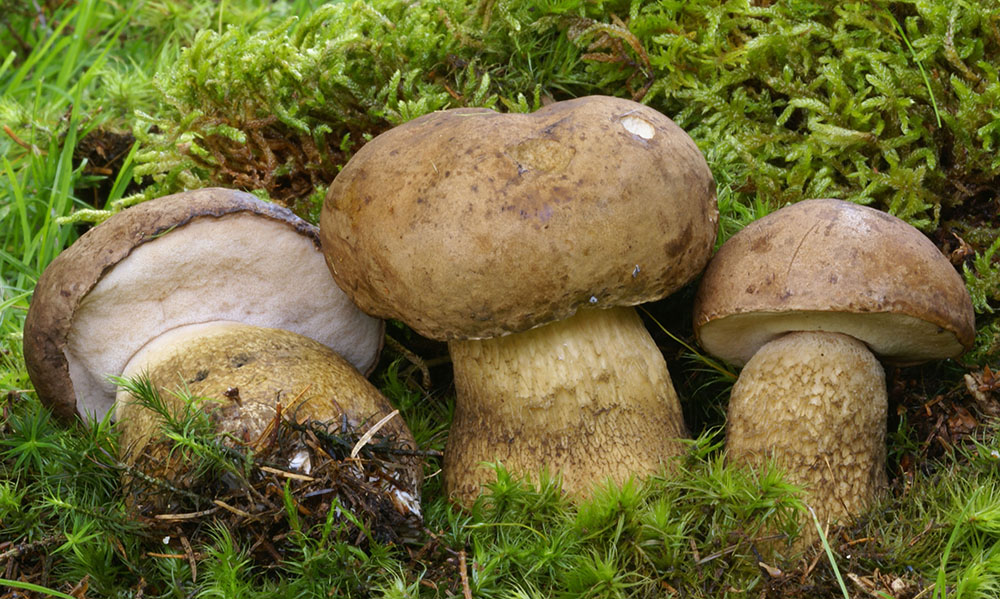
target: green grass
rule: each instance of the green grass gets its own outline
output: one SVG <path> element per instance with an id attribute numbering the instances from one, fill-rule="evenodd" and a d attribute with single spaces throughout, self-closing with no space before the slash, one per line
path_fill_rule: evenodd
<path id="1" fill-rule="evenodd" d="M 995 3 L 879 1 L 827 8 L 810 2 L 528 2 L 443 0 L 423 3 L 223 0 L 80 0 L 36 3 L 4 2 L 4 28 L 17 34 L 0 38 L 0 393 L 0 567 L 12 577 L 0 584 L 45 595 L 68 596 L 82 582 L 94 596 L 190 597 L 319 596 L 456 597 L 467 587 L 474 597 L 837 597 L 852 596 L 995 597 L 1000 590 L 1000 448 L 995 423 L 982 416 L 972 436 L 941 449 L 921 423 L 933 397 L 970 407 L 960 375 L 1000 360 L 996 199 L 1000 110 L 1000 7 Z M 404 361 L 387 359 L 374 380 L 405 417 L 422 449 L 428 451 L 424 534 L 405 543 L 382 543 L 348 510 L 306 523 L 290 509 L 284 519 L 290 533 L 281 562 L 260 563 L 240 532 L 207 521 L 191 540 L 194 560 L 150 556 L 174 551 L 153 524 L 128 518 L 114 426 L 74 427 L 55 422 L 34 396 L 21 353 L 23 322 L 35 283 L 46 265 L 83 230 L 74 223 L 98 220 L 132 202 L 190 185 L 236 184 L 290 203 L 315 220 L 317 197 L 345 160 L 371 135 L 430 110 L 463 104 L 527 111 L 546 101 L 589 93 L 640 97 L 684 125 L 704 150 L 719 184 L 720 243 L 749 222 L 804 196 L 831 195 L 886 208 L 920 227 L 942 246 L 958 234 L 972 247 L 962 266 L 978 312 L 976 347 L 960 364 L 902 370 L 890 446 L 893 487 L 883 501 L 857 521 L 827 532 L 822 547 L 791 560 L 803 501 L 774 469 L 748 473 L 725 462 L 720 445 L 724 398 L 733 373 L 697 353 L 686 323 L 651 307 L 687 410 L 702 413 L 696 438 L 670 474 L 599 490 L 588 503 L 569 505 L 551 477 L 534 487 L 498 468 L 497 481 L 469 512 L 457 510 L 441 497 L 439 468 L 452 406 L 445 366 L 433 365 L 434 386 L 422 391 Z M 95 168 L 94 139 L 125 139 L 125 150 L 109 173 Z M 289 148 L 289 141 L 316 154 L 281 153 L 271 176 L 258 168 L 266 148 Z M 205 431 L 179 425 L 173 440 L 204 455 Z M 690 292 L 668 305 L 689 315 Z M 406 346 L 419 343 L 405 328 L 392 331 Z M 252 147 L 251 159 L 238 159 L 240 144 Z M 30 568 L 44 558 L 45 576 Z"/>

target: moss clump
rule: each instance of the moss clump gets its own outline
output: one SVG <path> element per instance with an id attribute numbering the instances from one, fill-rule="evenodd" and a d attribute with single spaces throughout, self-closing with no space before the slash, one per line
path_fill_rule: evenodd
<path id="1" fill-rule="evenodd" d="M 335 3 L 323 6 L 304 19 L 288 19 L 273 29 L 251 33 L 248 29 L 234 27 L 221 34 L 203 30 L 174 66 L 157 75 L 156 84 L 171 107 L 161 118 L 146 117 L 158 132 L 141 136 L 147 149 L 139 158 L 138 174 L 156 174 L 161 180 L 156 193 L 207 181 L 264 192 L 271 198 L 292 206 L 326 186 L 353 150 L 370 137 L 410 118 L 455 104 L 494 105 L 497 97 L 488 95 L 490 76 L 456 54 L 464 40 L 447 15 L 469 9 L 465 3 L 416 4 L 383 1 Z"/>
<path id="2" fill-rule="evenodd" d="M 762 6 L 748 2 L 691 2 L 678 9 L 645 8 L 637 11 L 629 26 L 647 45 L 655 79 L 645 100 L 660 105 L 702 142 L 720 170 L 739 174 L 737 189 L 751 196 L 762 195 L 779 203 L 826 195 L 879 206 L 924 229 L 935 227 L 942 209 L 979 197 L 996 184 L 1000 166 L 994 151 L 1000 133 L 994 116 L 1000 92 L 995 66 L 1000 58 L 999 9 L 996 3 L 970 5 L 936 0 L 925 2 L 882 1 L 841 5 L 791 1 Z"/>
<path id="3" fill-rule="evenodd" d="M 943 0 L 870 2 L 838 5 L 796 1 L 773 3 L 705 1 L 666 4 L 609 2 L 480 2 L 445 0 L 414 5 L 393 0 L 324 5 L 309 17 L 254 34 L 242 28 L 202 33 L 176 64 L 158 76 L 157 83 L 172 110 L 155 121 L 161 133 L 145 137 L 139 172 L 159 174 L 167 190 L 206 181 L 264 190 L 275 199 L 293 202 L 323 188 L 363 139 L 430 110 L 467 105 L 529 110 L 528 98 L 562 98 L 591 92 L 638 98 L 672 116 L 698 140 L 718 172 L 725 172 L 736 193 L 748 199 L 763 196 L 774 205 L 827 195 L 879 206 L 926 230 L 937 225 L 942 211 L 966 202 L 991 201 L 1000 177 L 1000 123 L 995 116 L 1000 106 L 1000 3 L 970 5 Z"/>

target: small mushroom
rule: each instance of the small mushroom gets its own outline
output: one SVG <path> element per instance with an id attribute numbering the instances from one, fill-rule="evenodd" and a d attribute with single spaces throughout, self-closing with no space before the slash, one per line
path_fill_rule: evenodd
<path id="1" fill-rule="evenodd" d="M 824 199 L 799 202 L 750 224 L 724 244 L 707 268 L 696 298 L 693 323 L 699 343 L 711 354 L 743 367 L 729 403 L 726 449 L 730 458 L 758 464 L 770 457 L 785 468 L 791 481 L 805 486 L 820 523 L 847 518 L 863 512 L 886 485 L 885 444 L 887 402 L 884 371 L 876 356 L 889 364 L 903 365 L 956 356 L 973 344 L 974 315 L 968 290 L 948 259 L 923 234 L 900 219 L 873 209 L 838 200 Z"/>
<path id="2" fill-rule="evenodd" d="M 359 311 L 333 281 L 324 265 L 317 229 L 283 208 L 265 203 L 248 194 L 226 189 L 202 189 L 156 199 L 125 210 L 89 231 L 54 260 L 39 278 L 25 323 L 24 350 L 27 369 L 41 401 L 65 421 L 77 415 L 100 420 L 113 407 L 116 391 L 108 376 L 121 374 L 129 360 L 147 343 L 180 326 L 229 321 L 287 330 L 306 335 L 335 350 L 363 373 L 373 368 L 381 346 L 383 324 Z"/>
<path id="3" fill-rule="evenodd" d="M 179 413 L 184 407 L 174 390 L 180 388 L 203 400 L 199 407 L 210 414 L 217 432 L 235 443 L 258 450 L 276 443 L 279 417 L 301 425 L 321 422 L 336 434 L 362 434 L 388 418 L 376 432 L 379 438 L 392 441 L 392 465 L 384 477 L 367 482 L 391 496 L 403 515 L 418 518 L 422 463 L 412 452 L 417 447 L 409 430 L 385 398 L 369 381 L 344 359 L 320 342 L 289 331 L 231 322 L 185 325 L 159 336 L 136 353 L 123 370 L 123 378 L 144 376 L 153 382 L 170 412 Z M 123 423 L 120 441 L 126 463 L 132 465 L 143 459 L 142 469 L 174 480 L 179 472 L 178 455 L 155 445 L 162 433 L 159 416 L 131 398 L 125 390 L 119 390 L 115 404 L 116 421 Z M 291 470 L 301 470 L 311 450 L 307 447 L 285 466 Z M 134 507 L 161 509 L 155 496 L 151 504 Z"/>
<path id="4" fill-rule="evenodd" d="M 713 178 L 696 144 L 668 118 L 645 106 L 621 99 L 594 96 L 552 104 L 532 114 L 501 114 L 485 109 L 456 109 L 428 114 L 378 136 L 354 156 L 330 187 L 321 217 L 321 233 L 329 267 L 339 284 L 366 313 L 402 320 L 422 335 L 449 342 L 458 400 L 444 461 L 444 484 L 451 497 L 469 505 L 492 475 L 482 462 L 500 462 L 513 472 L 535 476 L 542 468 L 561 473 L 564 491 L 584 496 L 594 483 L 650 473 L 682 448 L 677 439 L 686 435 L 680 407 L 661 353 L 631 306 L 665 297 L 695 277 L 704 267 L 714 243 L 717 217 Z"/>

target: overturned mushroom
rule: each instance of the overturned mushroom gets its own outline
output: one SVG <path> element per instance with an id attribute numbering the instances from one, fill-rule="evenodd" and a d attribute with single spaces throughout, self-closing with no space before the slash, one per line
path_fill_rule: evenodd
<path id="1" fill-rule="evenodd" d="M 27 366 L 41 401 L 62 418 L 102 419 L 112 411 L 122 432 L 122 457 L 142 471 L 152 468 L 168 477 L 171 471 L 142 461 L 144 449 L 160 429 L 152 414 L 119 395 L 109 377 L 148 374 L 154 386 L 165 391 L 184 386 L 204 397 L 219 432 L 241 442 L 260 436 L 265 426 L 277 420 L 282 405 L 290 422 L 316 420 L 362 426 L 373 424 L 392 412 L 386 400 L 359 373 L 373 369 L 380 349 L 384 324 L 358 310 L 328 275 L 316 229 L 287 210 L 230 189 L 204 189 L 156 199 L 125 210 L 85 234 L 54 260 L 39 280 L 26 321 L 24 347 Z M 398 482 L 403 493 L 415 499 L 419 494 L 420 465 L 410 457 L 400 460 Z M 406 448 L 415 449 L 412 437 L 398 417 L 385 428 Z M 226 394 L 232 387 L 244 401 L 235 406 Z"/>
<path id="2" fill-rule="evenodd" d="M 782 209 L 751 224 L 725 243 L 706 269 L 696 300 L 693 325 L 700 344 L 709 352 L 737 365 L 746 365 L 733 389 L 728 412 L 727 451 L 731 458 L 756 463 L 771 456 L 787 470 L 791 481 L 805 485 L 820 522 L 850 517 L 865 509 L 885 486 L 886 389 L 883 368 L 875 356 L 890 364 L 903 365 L 956 356 L 973 343 L 974 313 L 965 285 L 946 257 L 919 231 L 891 215 L 842 200 L 808 200 Z"/>
<path id="3" fill-rule="evenodd" d="M 40 399 L 58 416 L 66 420 L 76 415 L 100 419 L 112 408 L 116 391 L 108 376 L 121 374 L 128 360 L 145 344 L 176 327 L 220 321 L 232 321 L 299 332 L 329 346 L 364 373 L 373 368 L 381 345 L 383 324 L 359 311 L 326 272 L 316 229 L 289 211 L 261 201 L 248 194 L 226 189 L 203 189 L 156 199 L 123 211 L 88 232 L 56 258 L 39 278 L 25 323 L 24 346 L 26 366 Z"/>
<path id="4" fill-rule="evenodd" d="M 712 174 L 694 142 L 668 118 L 645 106 L 621 99 L 596 96 L 552 104 L 532 114 L 500 114 L 486 109 L 456 109 L 425 115 L 375 138 L 353 157 L 330 187 L 321 218 L 321 233 L 330 268 L 341 287 L 369 314 L 402 320 L 424 336 L 449 341 L 457 391 L 456 411 L 445 457 L 444 482 L 450 496 L 468 505 L 492 475 L 481 463 L 500 462 L 513 471 L 534 476 L 544 467 L 561 474 L 565 491 L 583 496 L 595 482 L 650 473 L 678 451 L 686 430 L 664 359 L 631 306 L 665 297 L 695 277 L 707 262 L 715 237 L 717 215 Z"/>

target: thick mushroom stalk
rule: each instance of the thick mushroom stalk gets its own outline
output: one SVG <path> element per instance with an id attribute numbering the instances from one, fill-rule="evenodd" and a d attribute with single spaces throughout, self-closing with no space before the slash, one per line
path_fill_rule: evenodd
<path id="1" fill-rule="evenodd" d="M 884 372 L 880 363 L 862 342 L 843 334 L 818 331 L 788 333 L 764 345 L 747 363 L 733 389 L 729 406 L 726 448 L 730 458 L 758 465 L 771 459 L 786 471 L 788 480 L 805 488 L 809 495 L 808 503 L 821 523 L 845 518 L 863 511 L 887 484 L 885 438 L 887 407 Z"/>
<path id="2" fill-rule="evenodd" d="M 563 489 L 572 496 L 585 496 L 592 486 L 594 471 L 619 483 L 636 473 L 654 472 L 667 457 L 680 453 L 686 432 L 681 411 L 664 359 L 633 308 L 581 309 L 575 316 L 521 333 L 488 339 L 450 341 L 449 347 L 454 367 L 457 402 L 444 465 L 444 481 L 450 497 L 469 505 L 494 474 L 481 464 L 497 461 L 516 473 L 536 474 L 540 463 L 562 474 Z"/>

